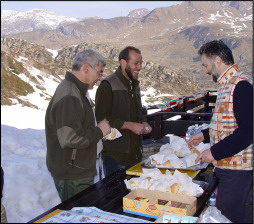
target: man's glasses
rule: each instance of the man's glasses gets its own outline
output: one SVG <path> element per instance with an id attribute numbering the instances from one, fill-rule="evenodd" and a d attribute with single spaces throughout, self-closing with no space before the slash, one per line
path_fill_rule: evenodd
<path id="1" fill-rule="evenodd" d="M 96 71 L 99 78 L 103 76 L 103 71 L 98 71 L 97 69 L 93 68 L 94 67 L 89 64 L 90 67 Z"/>

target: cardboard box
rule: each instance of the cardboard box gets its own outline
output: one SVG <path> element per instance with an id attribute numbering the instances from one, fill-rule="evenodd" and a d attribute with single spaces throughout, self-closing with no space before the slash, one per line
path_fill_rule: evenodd
<path id="1" fill-rule="evenodd" d="M 197 198 L 193 197 L 182 195 L 168 193 L 152 190 L 138 189 L 133 191 L 132 191 L 123 198 L 123 211 L 129 213 L 140 215 L 153 218 L 156 218 L 160 216 L 165 212 L 168 212 L 172 214 L 191 216 L 196 210 Z"/>
<path id="2" fill-rule="evenodd" d="M 155 219 L 155 223 L 197 223 L 198 221 L 198 217 L 189 216 L 175 215 L 169 214 L 165 214 L 161 216 L 156 220 Z"/>

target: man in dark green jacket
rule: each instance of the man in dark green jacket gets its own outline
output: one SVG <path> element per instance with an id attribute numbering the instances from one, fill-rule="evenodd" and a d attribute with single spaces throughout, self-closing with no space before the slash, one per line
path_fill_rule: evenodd
<path id="1" fill-rule="evenodd" d="M 142 108 L 138 76 L 139 72 L 142 67 L 142 56 L 140 50 L 132 46 L 128 46 L 119 53 L 119 61 L 120 65 L 115 72 L 103 80 L 97 90 L 95 101 L 96 106 L 95 107 L 96 119 L 99 120 L 107 119 L 112 127 L 116 128 L 121 132 L 122 136 L 112 141 L 104 141 L 102 156 L 105 176 L 107 176 L 120 168 L 126 168 L 134 165 L 140 162 L 142 158 L 141 147 L 141 135 L 150 133 L 152 129 L 148 123 L 144 122 L 145 120 L 142 114 Z"/>
<path id="2" fill-rule="evenodd" d="M 60 197 L 62 202 L 93 184 L 93 179 L 96 174 L 97 143 L 106 135 L 110 133 L 110 128 L 108 121 L 104 120 L 96 126 L 94 114 L 92 106 L 86 95 L 89 88 L 92 89 L 95 83 L 102 78 L 103 69 L 106 64 L 105 59 L 97 52 L 91 49 L 87 49 L 79 52 L 73 59 L 72 68 L 72 72 L 67 72 L 64 80 L 58 86 L 50 102 L 46 112 L 45 125 L 47 147 L 46 164 L 53 178 Z"/>

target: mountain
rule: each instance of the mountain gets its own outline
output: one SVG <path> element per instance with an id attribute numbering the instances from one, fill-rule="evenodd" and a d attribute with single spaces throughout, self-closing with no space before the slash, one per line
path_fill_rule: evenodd
<path id="1" fill-rule="evenodd" d="M 89 48 L 95 49 L 99 52 L 106 58 L 107 64 L 104 70 L 105 76 L 109 75 L 119 66 L 118 57 L 120 49 L 108 45 L 83 43 L 66 47 L 58 50 L 47 49 L 46 47 L 31 43 L 24 40 L 11 38 L 1 38 L 1 105 L 10 105 L 18 103 L 35 108 L 45 107 L 46 105 L 40 105 L 30 100 L 29 94 L 36 94 L 46 101 L 49 101 L 54 92 L 49 92 L 46 80 L 50 80 L 56 85 L 62 80 L 66 72 L 71 70 L 71 62 L 73 57 L 78 51 Z M 154 88 L 154 93 L 148 96 L 147 103 L 151 103 L 159 99 L 156 96 L 164 94 L 171 95 L 173 97 L 165 96 L 158 100 L 168 100 L 177 98 L 183 95 L 188 95 L 202 91 L 197 84 L 191 80 L 177 74 L 166 67 L 149 61 L 143 61 L 143 68 L 140 73 L 139 78 L 141 85 L 142 96 L 147 95 L 147 91 L 152 87 Z"/>
<path id="2" fill-rule="evenodd" d="M 46 47 L 52 49 L 59 49 L 71 45 L 80 44 L 84 42 L 92 44 L 102 44 L 121 49 L 129 44 L 138 47 L 142 52 L 144 60 L 153 62 L 167 67 L 169 70 L 182 75 L 197 82 L 202 89 L 216 89 L 217 85 L 213 83 L 210 76 L 203 74 L 200 58 L 197 53 L 198 50 L 202 44 L 215 39 L 221 39 L 232 49 L 236 63 L 240 65 L 246 72 L 252 72 L 252 40 L 253 28 L 252 24 L 253 12 L 253 1 L 185 1 L 180 4 L 167 7 L 156 8 L 142 17 L 138 18 L 134 16 L 119 17 L 108 19 L 83 19 L 79 21 L 59 24 L 55 29 L 47 30 L 43 29 L 6 35 L 6 37 L 20 38 Z"/>
<path id="3" fill-rule="evenodd" d="M 56 28 L 59 24 L 63 23 L 74 22 L 78 22 L 79 20 L 80 19 L 66 17 L 57 15 L 53 12 L 45 10 L 35 9 L 25 12 L 21 12 L 9 10 L 1 10 L 1 35 L 16 34 L 14 33 L 27 32 L 37 30 L 52 30 Z"/>
<path id="4" fill-rule="evenodd" d="M 148 9 L 144 8 L 139 8 L 141 9 L 136 9 L 129 12 L 128 17 L 137 18 L 141 18 L 147 15 L 147 13 L 148 15 L 150 11 Z"/>

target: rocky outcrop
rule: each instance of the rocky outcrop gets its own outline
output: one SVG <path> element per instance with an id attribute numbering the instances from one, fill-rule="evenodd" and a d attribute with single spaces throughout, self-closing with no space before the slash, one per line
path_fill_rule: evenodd
<path id="1" fill-rule="evenodd" d="M 52 62 L 52 54 L 46 50 L 45 46 L 41 46 L 36 44 L 30 43 L 25 40 L 10 38 L 1 38 L 1 49 L 4 51 L 9 52 L 17 56 L 21 56 L 23 57 L 32 59 L 34 61 L 38 62 L 42 64 L 47 64 L 51 62 Z"/>
<path id="2" fill-rule="evenodd" d="M 66 47 L 58 51 L 58 54 L 54 59 L 51 53 L 44 47 L 34 44 L 32 44 L 22 40 L 10 38 L 1 38 L 1 48 L 5 55 L 12 55 L 13 60 L 17 60 L 21 56 L 27 58 L 26 63 L 35 67 L 40 70 L 50 74 L 60 81 L 66 71 L 70 71 L 73 56 L 78 52 L 87 48 L 91 48 L 101 53 L 106 58 L 107 64 L 104 70 L 105 77 L 106 76 L 114 72 L 119 65 L 118 57 L 120 49 L 101 44 L 92 44 L 84 43 L 77 45 Z M 155 88 L 157 94 L 172 94 L 176 98 L 182 95 L 187 95 L 192 94 L 201 90 L 197 84 L 191 80 L 184 77 L 171 70 L 166 67 L 150 61 L 143 61 L 143 68 L 140 73 L 139 77 L 141 88 L 144 91 L 151 87 Z M 37 88 L 41 90 L 45 90 L 39 81 L 35 82 Z M 4 66 L 7 72 L 10 66 L 7 62 Z M 43 77 L 38 77 L 31 81 L 43 80 Z M 8 90 L 5 93 L 5 99 L 8 99 Z M 25 71 L 25 75 L 29 76 L 29 72 Z M 2 86 L 2 90 L 3 92 L 6 86 Z M 17 73 L 24 73 L 21 70 Z M 43 92 L 44 96 L 47 97 L 45 92 Z M 2 64 L 7 60 L 3 60 Z"/>

